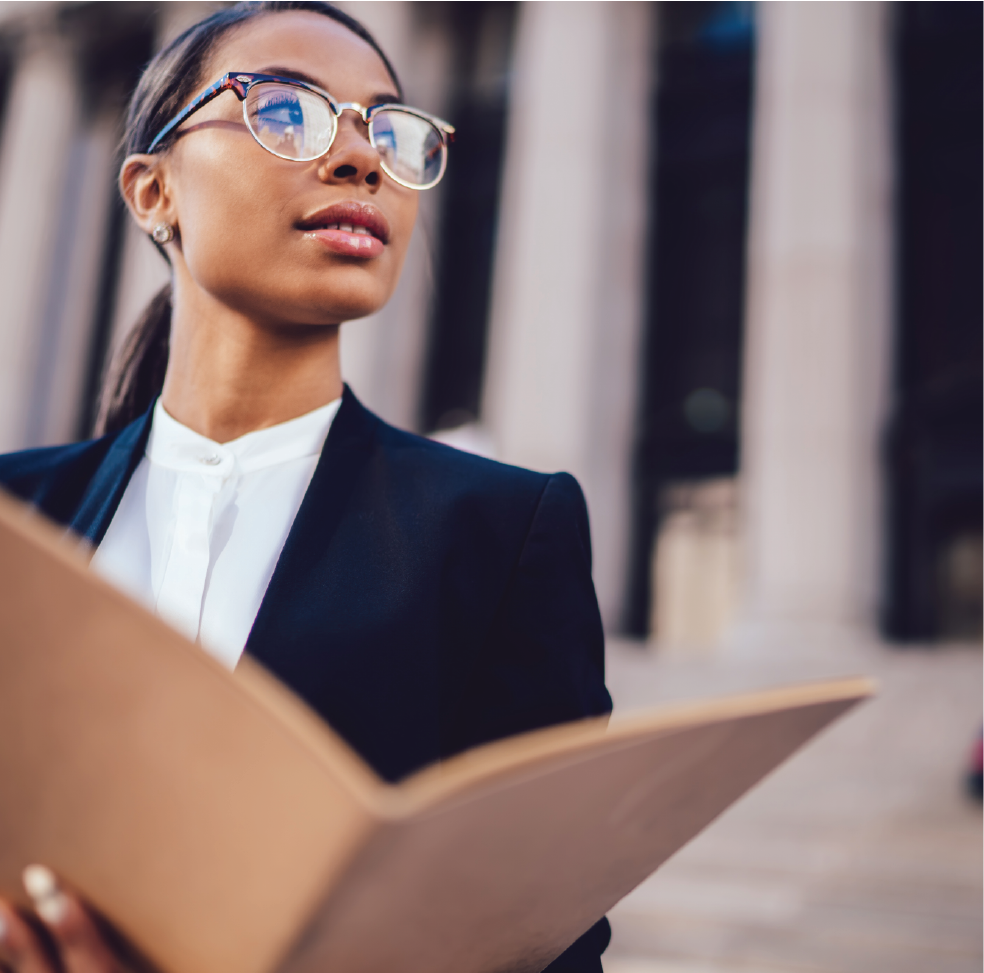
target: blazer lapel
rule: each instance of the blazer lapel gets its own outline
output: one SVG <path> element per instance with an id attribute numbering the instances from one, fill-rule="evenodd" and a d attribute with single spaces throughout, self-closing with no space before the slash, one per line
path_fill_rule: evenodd
<path id="1" fill-rule="evenodd" d="M 323 562 L 337 528 L 345 513 L 351 496 L 372 454 L 378 421 L 358 400 L 346 384 L 341 405 L 333 422 L 310 484 L 293 523 L 263 599 L 246 645 L 246 651 L 276 672 L 276 652 L 286 626 L 290 624 L 291 607 L 302 579 L 311 577 L 311 573 Z"/>
<path id="2" fill-rule="evenodd" d="M 144 415 L 128 425 L 118 434 L 88 486 L 72 520 L 68 526 L 74 533 L 87 539 L 96 547 L 101 542 L 116 511 L 132 475 L 144 454 L 151 426 L 155 399 Z"/>

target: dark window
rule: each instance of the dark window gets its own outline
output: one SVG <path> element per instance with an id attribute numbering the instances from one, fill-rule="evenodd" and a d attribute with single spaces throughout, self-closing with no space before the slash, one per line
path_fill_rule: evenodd
<path id="1" fill-rule="evenodd" d="M 739 459 L 738 432 L 754 34 L 749 3 L 660 3 L 657 29 L 658 43 L 657 83 L 651 126 L 654 138 L 648 309 L 644 342 L 643 383 L 634 489 L 634 528 L 627 625 L 629 632 L 645 635 L 650 613 L 650 560 L 659 518 L 658 498 L 669 483 L 735 473 Z"/>
<path id="2" fill-rule="evenodd" d="M 452 86 L 454 96 L 449 119 L 457 128 L 444 187 L 434 311 L 431 325 L 420 424 L 425 431 L 455 426 L 477 418 L 481 400 L 499 192 L 505 140 L 508 78 L 516 6 L 506 3 L 447 4 L 456 56 Z"/>
<path id="3" fill-rule="evenodd" d="M 897 338 L 894 409 L 888 442 L 889 544 L 886 616 L 886 633 L 901 640 L 979 634 L 981 621 L 982 430 L 982 162 L 982 6 L 978 3 L 897 3 L 896 58 L 898 247 L 896 264 Z"/>

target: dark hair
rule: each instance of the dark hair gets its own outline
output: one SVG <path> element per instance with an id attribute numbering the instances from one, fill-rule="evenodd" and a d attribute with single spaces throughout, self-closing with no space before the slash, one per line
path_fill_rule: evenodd
<path id="1" fill-rule="evenodd" d="M 221 10 L 192 26 L 160 51 L 145 68 L 129 103 L 122 145 L 122 156 L 144 152 L 155 136 L 195 94 L 206 79 L 202 77 L 204 67 L 222 37 L 233 28 L 264 14 L 288 11 L 313 11 L 340 23 L 370 45 L 378 53 L 402 96 L 402 90 L 392 64 L 364 25 L 330 3 L 299 0 L 261 0 L 257 2 L 241 2 Z M 100 396 L 94 433 L 98 435 L 117 431 L 144 412 L 161 391 L 168 359 L 171 316 L 171 287 L 169 283 L 155 295 L 111 361 Z M 174 142 L 172 137 L 162 143 L 164 152 Z M 157 246 L 166 259 L 166 251 Z"/>

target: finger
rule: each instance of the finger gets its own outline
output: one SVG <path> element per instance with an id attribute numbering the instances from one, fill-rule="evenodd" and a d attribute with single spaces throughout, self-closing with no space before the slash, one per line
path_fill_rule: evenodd
<path id="1" fill-rule="evenodd" d="M 38 936 L 27 921 L 6 901 L 0 899 L 0 961 L 9 964 L 16 973 L 56 973 Z"/>
<path id="2" fill-rule="evenodd" d="M 34 901 L 36 911 L 51 934 L 59 950 L 65 973 L 119 973 L 120 967 L 101 935 L 91 916 L 76 897 L 60 887 L 53 873 L 47 867 L 34 865 L 24 871 L 24 885 Z"/>

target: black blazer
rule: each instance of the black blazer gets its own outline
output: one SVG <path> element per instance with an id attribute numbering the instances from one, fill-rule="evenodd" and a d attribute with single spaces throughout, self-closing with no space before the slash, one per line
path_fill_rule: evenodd
<path id="1" fill-rule="evenodd" d="M 306 700 L 383 777 L 392 782 L 428 764 L 484 742 L 555 723 L 608 713 L 612 705 L 604 684 L 603 632 L 592 582 L 587 510 L 577 482 L 568 474 L 543 475 L 473 456 L 391 427 L 363 407 L 348 387 L 248 638 L 246 650 Z M 153 410 L 119 432 L 94 441 L 0 455 L 0 484 L 97 546 L 101 542 L 133 472 L 144 453 Z M 604 919 L 548 968 L 555 973 L 601 973 L 600 956 L 610 936 Z"/>

